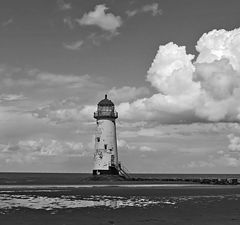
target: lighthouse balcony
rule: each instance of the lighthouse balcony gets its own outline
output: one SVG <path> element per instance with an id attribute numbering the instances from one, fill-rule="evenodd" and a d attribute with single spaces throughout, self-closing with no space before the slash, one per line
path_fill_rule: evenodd
<path id="1" fill-rule="evenodd" d="M 97 119 L 104 119 L 109 118 L 114 119 L 118 118 L 118 113 L 114 111 L 98 111 L 94 112 L 94 118 Z"/>

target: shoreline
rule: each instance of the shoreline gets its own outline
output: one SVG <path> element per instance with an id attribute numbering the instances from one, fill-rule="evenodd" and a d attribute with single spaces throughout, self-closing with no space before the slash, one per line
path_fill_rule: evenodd
<path id="1" fill-rule="evenodd" d="M 0 190 L 3 189 L 29 189 L 48 188 L 55 188 L 59 189 L 64 188 L 102 188 L 107 187 L 107 188 L 111 187 L 128 188 L 148 188 L 152 187 L 150 188 L 158 187 L 156 188 L 167 187 L 217 187 L 218 185 L 213 185 L 195 184 L 147 184 L 141 183 L 143 184 L 89 184 L 71 185 L 67 185 L 69 184 L 63 185 L 58 185 L 54 184 L 52 185 L 46 185 L 42 184 L 38 185 L 31 185 L 27 184 L 23 185 L 0 185 Z M 222 185 L 219 185 L 220 186 L 218 187 L 222 187 Z M 233 185 L 234 187 L 236 186 L 234 185 Z"/>
<path id="2" fill-rule="evenodd" d="M 222 175 L 224 174 L 216 175 L 201 175 L 187 174 L 189 175 L 173 174 L 165 175 L 159 174 L 128 174 L 131 176 L 129 178 L 125 178 L 118 175 L 106 175 L 94 176 L 90 174 L 77 174 L 37 173 L 0 173 L 0 187 L 8 186 L 27 185 L 26 186 L 40 185 L 57 186 L 61 186 L 66 185 L 70 187 L 71 185 L 76 186 L 76 185 L 81 186 L 86 185 L 95 186 L 108 185 L 112 186 L 121 185 L 131 185 L 133 188 L 133 185 L 140 186 L 140 185 L 153 186 L 178 186 L 185 185 L 183 186 L 202 185 L 218 185 L 229 186 L 234 185 L 238 186 L 240 183 L 240 175 Z"/>
<path id="3" fill-rule="evenodd" d="M 96 193 L 120 193 L 124 194 L 126 192 L 134 194 L 139 192 L 140 193 L 145 193 L 149 191 L 156 194 L 159 192 L 165 191 L 167 190 L 175 192 L 179 190 L 186 192 L 191 191 L 212 191 L 214 192 L 219 190 L 228 191 L 234 191 L 240 192 L 240 186 L 236 185 L 217 185 L 195 184 L 93 184 L 89 185 L 82 184 L 84 185 L 0 185 L 0 194 L 7 193 L 34 193 L 32 192 L 41 193 L 70 193 L 68 192 L 77 193 L 92 193 L 93 195 Z"/>
<path id="4" fill-rule="evenodd" d="M 197 178 L 192 179 L 188 178 L 183 179 L 181 178 L 158 179 L 154 178 L 134 178 L 126 179 L 118 176 L 116 177 L 112 176 L 102 177 L 90 177 L 78 179 L 61 180 L 57 180 L 45 179 L 39 180 L 36 178 L 21 178 L 1 179 L 0 175 L 0 187 L 7 186 L 37 186 L 35 185 L 44 186 L 85 186 L 105 186 L 110 185 L 121 186 L 133 186 L 133 185 L 137 186 L 141 185 L 152 186 L 180 186 L 213 185 L 229 186 L 233 185 L 237 186 L 240 185 L 240 179 L 234 178 L 217 178 L 205 179 Z"/>

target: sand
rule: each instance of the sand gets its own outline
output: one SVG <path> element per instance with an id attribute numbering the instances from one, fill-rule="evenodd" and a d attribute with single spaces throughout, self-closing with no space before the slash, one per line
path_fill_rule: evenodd
<path id="1" fill-rule="evenodd" d="M 30 191 L 32 190 L 17 189 L 7 190 L 5 194 L 10 195 L 22 195 L 26 196 L 31 195 L 49 198 L 60 198 L 63 196 L 82 196 L 81 197 L 97 196 L 109 198 L 116 196 L 121 199 L 130 199 L 134 196 L 139 199 L 144 198 L 152 201 L 161 200 L 164 204 L 148 205 L 144 207 L 130 206 L 121 207 L 117 208 L 104 206 L 96 207 L 87 207 L 65 208 L 52 209 L 48 210 L 44 209 L 33 209 L 24 207 L 20 207 L 9 209 L 4 209 L 0 210 L 0 224 L 3 225 L 92 225 L 122 224 L 120 225 L 150 224 L 171 225 L 175 224 L 184 225 L 240 225 L 240 186 L 214 186 L 178 187 L 174 186 L 162 187 L 114 187 L 70 188 L 55 188 L 55 191 L 38 190 Z M 0 195 L 4 195 L 4 190 L 2 190 Z"/>

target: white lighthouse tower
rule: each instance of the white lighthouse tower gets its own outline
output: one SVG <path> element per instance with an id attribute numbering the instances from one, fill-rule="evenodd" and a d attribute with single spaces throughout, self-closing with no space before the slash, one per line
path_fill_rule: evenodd
<path id="1" fill-rule="evenodd" d="M 118 175 L 119 173 L 119 167 L 117 147 L 116 128 L 115 120 L 118 118 L 118 114 L 115 109 L 113 102 L 107 98 L 107 95 L 105 95 L 105 99 L 101 100 L 98 104 L 97 110 L 94 114 L 94 118 L 98 121 L 95 122 L 97 123 L 95 139 L 95 147 L 94 162 L 93 175 L 105 174 L 109 174 Z"/>

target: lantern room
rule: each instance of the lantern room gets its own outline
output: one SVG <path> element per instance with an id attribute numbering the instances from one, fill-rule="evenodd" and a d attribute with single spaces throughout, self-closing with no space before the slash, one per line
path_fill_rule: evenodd
<path id="1" fill-rule="evenodd" d="M 115 112 L 115 108 L 113 102 L 107 98 L 107 95 L 105 95 L 105 98 L 98 103 L 97 111 L 95 112 L 94 113 L 94 118 L 98 120 L 103 119 L 112 119 L 114 120 L 118 118 L 118 114 L 119 113 Z"/>

